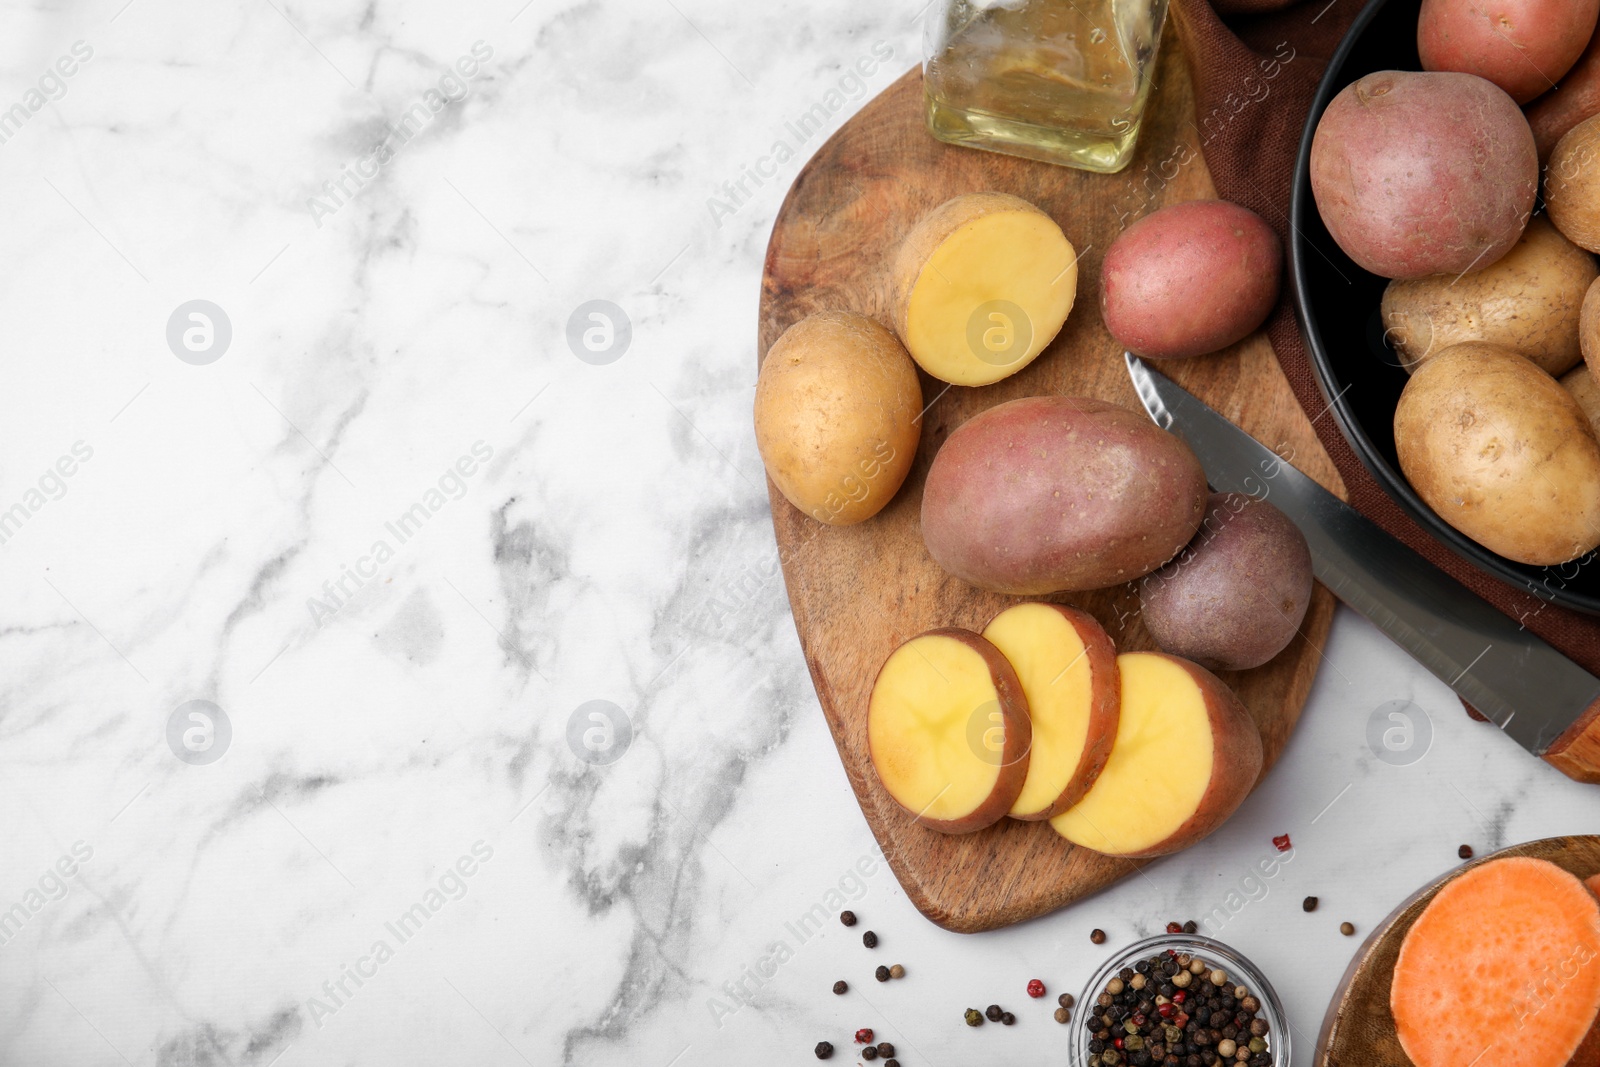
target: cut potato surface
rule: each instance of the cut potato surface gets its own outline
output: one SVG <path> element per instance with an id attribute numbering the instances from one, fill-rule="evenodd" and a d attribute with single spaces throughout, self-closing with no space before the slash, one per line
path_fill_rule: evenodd
<path id="1" fill-rule="evenodd" d="M 1021 793 L 1007 814 L 1022 820 L 1047 819 L 1074 805 L 1090 789 L 1104 765 L 1116 736 L 1120 705 L 1120 685 L 1114 646 L 1102 627 L 1086 613 L 1052 603 L 1025 603 L 1007 609 L 990 622 L 982 635 L 997 647 L 1015 669 L 1028 703 L 1032 732 L 1028 771 Z"/>
<path id="2" fill-rule="evenodd" d="M 1193 844 L 1220 826 L 1245 798 L 1259 776 L 1263 759 L 1259 733 L 1248 713 L 1222 682 L 1196 664 L 1163 653 L 1139 652 L 1120 655 L 1121 709 L 1116 740 L 1109 758 L 1096 783 L 1079 803 L 1051 820 L 1051 825 L 1072 843 L 1109 855 L 1142 858 L 1168 854 Z"/>
<path id="3" fill-rule="evenodd" d="M 1600 902 L 1578 878 L 1548 861 L 1523 856 L 1488 861 L 1461 874 L 1440 889 L 1406 934 L 1395 965 L 1390 1000 L 1401 1045 L 1416 1067 L 1442 1067 L 1513 1062 L 1524 1067 L 1564 1067 L 1568 1064 L 1594 1064 L 1600 1039 L 1594 1028 L 1600 1011 Z M 1463 990 L 1491 990 L 1490 996 L 1463 996 Z"/>
<path id="4" fill-rule="evenodd" d="M 943 628 L 915 637 L 895 650 L 881 668 L 868 705 L 868 738 L 871 760 L 883 786 L 895 800 L 925 825 L 945 833 L 965 833 L 994 823 L 1011 809 L 1027 776 L 1031 732 L 1026 699 L 1013 667 L 989 641 L 972 632 Z"/>
<path id="5" fill-rule="evenodd" d="M 978 386 L 1001 380 L 1028 365 L 1056 336 L 1074 305 L 1077 287 L 1077 253 L 1058 225 L 1036 206 L 1006 194 L 980 193 L 956 197 L 924 217 L 908 235 L 893 264 L 894 320 L 897 332 L 913 358 L 932 376 L 960 386 Z"/>

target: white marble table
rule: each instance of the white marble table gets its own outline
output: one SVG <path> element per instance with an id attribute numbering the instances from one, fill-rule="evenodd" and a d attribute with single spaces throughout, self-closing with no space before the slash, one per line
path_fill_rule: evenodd
<path id="1" fill-rule="evenodd" d="M 1267 783 L 1216 837 L 1093 900 L 1018 928 L 973 938 L 942 932 L 918 916 L 879 861 L 827 737 L 787 613 L 750 425 L 755 309 L 764 240 L 785 187 L 824 134 L 917 59 L 920 15 L 912 2 L 750 5 L 724 0 L 460 3 L 102 0 L 7 6 L 0 41 L 0 181 L 6 253 L 0 283 L 7 388 L 0 396 L 0 653 L 0 1066 L 806 1063 L 813 1043 L 871 1025 L 908 1066 L 1061 1061 L 1067 1032 L 1021 992 L 1028 977 L 1076 991 L 1100 958 L 1086 934 L 1103 926 L 1115 945 L 1240 896 L 1223 935 L 1269 968 L 1308 1047 L 1354 941 L 1336 933 L 1340 919 L 1367 929 L 1418 883 L 1456 863 L 1454 851 L 1600 827 L 1600 791 L 1573 785 L 1462 714 L 1450 695 L 1360 620 L 1341 614 L 1302 727 Z M 1433 735 L 1420 760 L 1380 762 L 1365 738 L 1375 708 L 1414 700 Z M 866 926 L 798 937 L 793 922 L 846 894 Z M 1279 877 L 1251 883 L 1248 870 L 1286 830 L 1297 848 Z M 968 1030 L 960 1011 L 997 1000 L 1016 1010 L 1019 1025 Z M 883 987 L 869 977 L 876 963 L 904 963 L 908 977 Z"/>

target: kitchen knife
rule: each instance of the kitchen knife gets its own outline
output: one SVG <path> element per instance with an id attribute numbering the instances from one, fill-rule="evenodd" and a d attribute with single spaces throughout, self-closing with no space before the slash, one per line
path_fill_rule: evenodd
<path id="1" fill-rule="evenodd" d="M 1283 458 L 1131 353 L 1126 354 L 1128 370 L 1143 405 L 1155 422 L 1187 442 L 1200 460 L 1214 489 L 1268 499 L 1297 524 L 1309 543 L 1316 577 L 1337 597 L 1369 619 L 1426 668 L 1528 750 L 1578 781 L 1600 783 L 1600 679 L 1489 604 L 1291 465 Z"/>

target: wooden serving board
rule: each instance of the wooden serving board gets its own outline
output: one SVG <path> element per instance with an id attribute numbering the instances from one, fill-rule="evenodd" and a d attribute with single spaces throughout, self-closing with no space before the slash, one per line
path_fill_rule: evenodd
<path id="1" fill-rule="evenodd" d="M 818 696 L 860 806 L 909 898 L 931 921 L 955 931 L 976 932 L 1039 916 L 1101 889 L 1135 870 L 1137 865 L 1071 846 L 1045 823 L 1002 822 L 976 834 L 951 837 L 920 828 L 881 788 L 870 765 L 864 725 L 871 686 L 882 661 L 903 641 L 932 627 L 957 626 L 976 630 L 1016 599 L 982 592 L 948 576 L 927 555 L 918 529 L 922 486 L 931 459 L 951 431 L 980 410 L 1014 398 L 1045 394 L 1094 396 L 1140 411 L 1118 348 L 1100 321 L 1097 296 L 1102 255 L 1124 225 L 1164 204 L 1216 196 L 1199 147 L 1188 67 L 1171 34 L 1158 64 L 1156 90 L 1137 154 L 1122 174 L 1101 175 L 942 144 L 924 130 L 921 71 L 913 69 L 877 97 L 821 147 L 796 178 L 775 222 L 765 261 L 759 328 L 760 357 L 787 327 L 813 311 L 851 309 L 889 323 L 888 265 L 900 239 L 923 213 L 957 194 L 993 189 L 1018 195 L 1052 214 L 1081 255 L 1078 299 L 1069 321 L 1049 348 L 1025 370 L 993 386 L 960 389 L 922 375 L 925 412 L 919 453 L 905 486 L 879 516 L 853 527 L 825 527 L 790 505 L 769 481 L 774 526 L 796 626 Z M 1260 334 L 1223 353 L 1164 366 L 1175 379 L 1342 497 L 1343 485 Z M 1299 637 L 1273 661 L 1253 671 L 1225 674 L 1261 727 L 1269 767 L 1288 740 L 1312 682 L 1333 612 L 1334 598 L 1318 585 Z M 1125 588 L 1054 597 L 1095 614 L 1123 652 L 1155 647 L 1137 618 L 1137 593 Z"/>
<path id="2" fill-rule="evenodd" d="M 1370 935 L 1357 952 L 1333 998 L 1319 1035 L 1315 1063 L 1321 1067 L 1414 1067 L 1400 1045 L 1390 1005 L 1391 982 L 1400 947 L 1412 925 L 1442 887 L 1476 863 L 1468 863 L 1433 882 L 1402 904 Z M 1477 861 L 1516 856 L 1546 859 L 1584 880 L 1600 872 L 1600 836 L 1573 836 L 1544 839 L 1505 849 Z"/>

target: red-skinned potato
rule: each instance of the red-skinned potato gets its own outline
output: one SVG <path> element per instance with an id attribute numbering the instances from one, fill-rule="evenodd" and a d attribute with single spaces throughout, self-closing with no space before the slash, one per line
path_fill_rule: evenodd
<path id="1" fill-rule="evenodd" d="M 881 783 L 892 798 L 928 828 L 953 835 L 983 829 L 1008 814 L 1019 795 L 1028 774 L 1031 727 L 1026 697 L 1014 669 L 996 647 L 980 635 L 958 629 L 939 629 L 915 637 L 892 652 L 880 670 L 869 701 L 867 729 L 870 759 Z"/>
<path id="2" fill-rule="evenodd" d="M 1015 399 L 984 411 L 956 429 L 940 448 L 926 476 L 921 511 L 922 535 L 932 558 L 948 573 L 981 588 L 1020 596 L 1100 588 L 1140 578 L 1171 558 L 1198 530 L 1208 493 L 1204 471 L 1188 445 L 1144 416 L 1096 399 L 1050 396 Z"/>
<path id="3" fill-rule="evenodd" d="M 1146 358 L 1183 358 L 1214 352 L 1243 339 L 1260 326 L 1277 302 L 1282 262 L 1281 242 L 1261 217 L 1238 205 L 1223 200 L 1196 200 L 1165 207 L 1133 223 L 1113 241 L 1102 264 L 1100 298 L 1103 322 L 1118 344 Z"/>
<path id="4" fill-rule="evenodd" d="M 1600 10 L 1600 0 L 1423 0 L 1418 21 L 1418 47 L 1424 70 L 1470 73 L 1492 81 L 1521 105 L 1549 91 L 1572 68 L 1591 39 Z"/>
<path id="5" fill-rule="evenodd" d="M 1204 668 L 1181 658 L 1151 651 L 1121 654 L 1117 660 L 1122 682 L 1122 707 L 1117 739 L 1105 768 L 1084 799 L 1050 822 L 1070 842 L 1109 855 L 1131 858 L 1159 857 L 1191 846 L 1218 828 L 1243 802 L 1259 778 L 1263 764 L 1262 741 L 1254 720 L 1228 687 Z"/>
<path id="6" fill-rule="evenodd" d="M 1536 99 L 1523 110 L 1534 133 L 1540 161 L 1545 161 L 1558 141 L 1577 124 L 1600 112 L 1600 32 L 1590 38 L 1588 47 L 1575 65 L 1559 82 L 1557 88 Z"/>
<path id="7" fill-rule="evenodd" d="M 1513 248 L 1530 218 L 1538 188 L 1539 165 L 1531 129 L 1516 103 L 1494 84 L 1471 74 L 1383 71 L 1367 75 L 1341 90 L 1323 114 L 1314 133 L 1309 170 L 1314 196 L 1322 218 L 1335 242 L 1362 268 L 1389 279 L 1484 269 Z"/>
<path id="8" fill-rule="evenodd" d="M 1095 782 L 1109 755 L 1116 735 L 1120 708 L 1120 681 L 1114 644 L 1099 623 L 1086 613 L 1062 605 L 1035 602 L 1016 605 L 999 614 L 984 630 L 983 636 L 999 649 L 1016 671 L 1027 699 L 1032 727 L 1028 774 L 1022 791 L 1008 813 L 1013 818 L 1027 821 L 1048 819 L 1076 804 Z"/>

